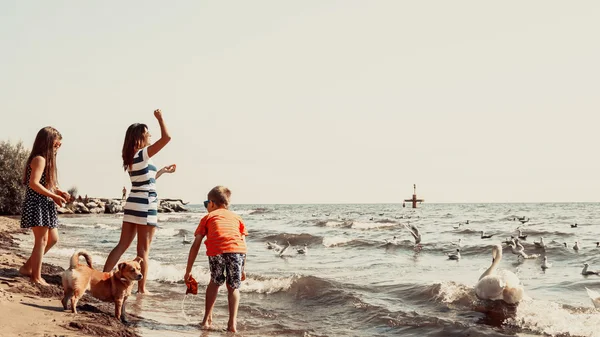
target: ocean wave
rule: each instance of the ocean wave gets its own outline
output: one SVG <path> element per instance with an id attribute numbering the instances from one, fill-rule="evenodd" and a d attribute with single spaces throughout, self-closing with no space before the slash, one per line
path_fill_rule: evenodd
<path id="1" fill-rule="evenodd" d="M 265 208 L 257 208 L 253 210 L 250 210 L 247 214 L 251 215 L 255 215 L 262 214 L 271 213 L 272 211 L 272 210 Z"/>
<path id="2" fill-rule="evenodd" d="M 305 233 L 300 234 L 296 234 L 280 233 L 281 234 L 270 235 L 263 238 L 264 241 L 276 242 L 281 243 L 287 242 L 289 241 L 292 246 L 301 245 L 308 244 L 306 245 L 316 244 L 320 244 L 324 241 L 322 237 L 309 234 Z"/>
<path id="3" fill-rule="evenodd" d="M 350 228 L 352 225 L 352 221 L 345 221 L 325 220 L 317 220 L 315 224 L 320 227 L 345 228 Z"/>
<path id="4" fill-rule="evenodd" d="M 600 336 L 598 329 L 600 325 L 600 316 L 597 311 L 591 308 L 575 308 L 549 301 L 535 300 L 520 302 L 515 317 L 507 319 L 505 325 L 514 326 L 536 333 L 554 336 Z"/>
<path id="5" fill-rule="evenodd" d="M 351 228 L 361 230 L 382 229 L 392 228 L 401 226 L 397 223 L 393 222 L 353 222 L 351 226 Z"/>
<path id="6" fill-rule="evenodd" d="M 339 237 L 335 236 L 337 237 L 327 237 L 323 239 L 322 244 L 326 247 L 331 247 L 344 245 L 354 240 L 355 239 L 344 237 Z"/>

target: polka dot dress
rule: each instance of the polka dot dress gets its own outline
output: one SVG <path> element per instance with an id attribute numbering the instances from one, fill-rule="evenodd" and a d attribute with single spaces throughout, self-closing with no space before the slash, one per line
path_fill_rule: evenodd
<path id="1" fill-rule="evenodd" d="M 58 220 L 56 206 L 52 199 L 36 192 L 27 185 L 27 189 L 21 212 L 21 228 L 29 228 L 38 226 L 42 226 L 50 228 L 58 228 Z M 31 167 L 27 167 L 27 181 L 29 181 L 31 173 Z M 40 180 L 40 184 L 45 185 L 45 171 Z"/>

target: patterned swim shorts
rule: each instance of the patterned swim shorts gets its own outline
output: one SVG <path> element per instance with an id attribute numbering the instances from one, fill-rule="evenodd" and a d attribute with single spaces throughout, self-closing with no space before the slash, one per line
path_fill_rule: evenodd
<path id="1" fill-rule="evenodd" d="M 241 284 L 241 276 L 245 261 L 245 254 L 241 253 L 224 253 L 216 256 L 208 256 L 211 275 L 211 279 L 216 285 L 222 286 L 226 280 L 228 286 L 234 289 L 238 289 Z"/>

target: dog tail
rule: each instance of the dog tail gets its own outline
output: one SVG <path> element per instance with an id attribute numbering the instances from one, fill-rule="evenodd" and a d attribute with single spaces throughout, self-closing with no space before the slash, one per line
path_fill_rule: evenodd
<path id="1" fill-rule="evenodd" d="M 70 268 L 76 268 L 79 263 L 79 257 L 83 255 L 85 259 L 87 264 L 90 268 L 94 268 L 92 266 L 92 261 L 91 257 L 87 251 L 85 250 L 79 250 L 72 255 L 70 262 Z"/>

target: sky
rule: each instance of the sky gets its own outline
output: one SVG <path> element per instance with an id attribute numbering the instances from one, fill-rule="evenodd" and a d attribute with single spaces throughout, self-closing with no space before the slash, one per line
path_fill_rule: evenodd
<path id="1" fill-rule="evenodd" d="M 64 189 L 75 185 L 81 194 L 100 197 L 120 197 L 122 187 L 131 185 L 122 168 L 120 155 L 126 129 L 133 122 L 147 123 L 155 141 L 161 133 L 152 111 L 160 107 L 173 140 L 153 159 L 157 167 L 177 163 L 177 173 L 160 177 L 157 183 L 159 197 L 178 198 L 200 204 L 214 185 L 230 187 L 233 204 L 398 203 L 411 196 L 416 183 L 418 196 L 431 203 L 513 202 L 600 202 L 600 158 L 598 151 L 600 72 L 600 2 L 594 1 L 302 1 L 136 1 L 112 2 L 44 1 L 0 1 L 0 115 L 0 141 L 22 142 L 30 149 L 38 129 L 51 124 L 63 134 L 63 145 L 58 155 L 59 182 Z"/>

